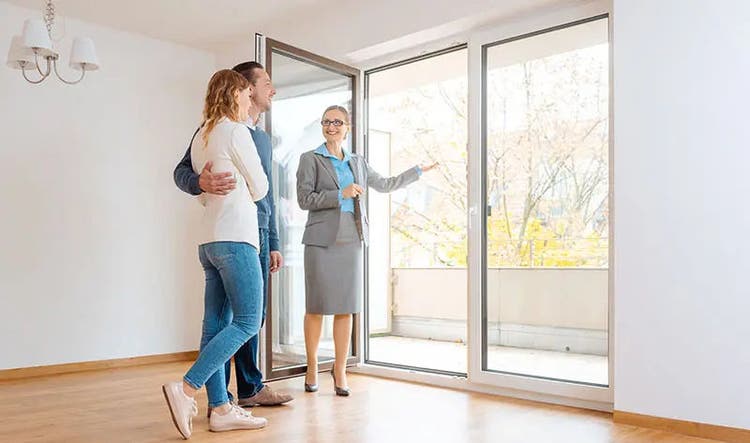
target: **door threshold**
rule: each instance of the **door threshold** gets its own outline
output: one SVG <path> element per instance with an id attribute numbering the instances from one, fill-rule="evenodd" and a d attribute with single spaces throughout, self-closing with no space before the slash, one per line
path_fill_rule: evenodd
<path id="1" fill-rule="evenodd" d="M 350 372 L 360 374 L 438 387 L 443 388 L 498 396 L 531 401 L 599 411 L 611 413 L 613 409 L 613 403 L 580 399 L 524 390 L 506 388 L 472 382 L 465 376 L 447 375 L 424 372 L 413 369 L 388 367 L 364 363 L 348 368 Z"/>

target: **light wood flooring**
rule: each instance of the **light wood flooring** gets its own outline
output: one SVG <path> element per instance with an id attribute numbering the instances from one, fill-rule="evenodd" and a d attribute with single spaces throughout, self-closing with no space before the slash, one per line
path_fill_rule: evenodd
<path id="1" fill-rule="evenodd" d="M 426 386 L 353 374 L 348 375 L 352 397 L 334 397 L 330 375 L 320 374 L 320 391 L 312 394 L 303 392 L 303 381 L 299 378 L 271 383 L 274 389 L 286 390 L 295 396 L 295 400 L 283 407 L 255 407 L 252 414 L 269 418 L 268 428 L 257 431 L 209 432 L 205 412 L 206 398 L 203 390 L 198 398 L 200 413 L 195 421 L 192 442 L 386 442 L 500 442 L 507 443 L 524 442 L 696 443 L 714 441 L 613 423 L 609 414 Z M 182 441 L 172 423 L 160 389 L 164 382 L 180 379 L 189 363 L 166 363 L 119 369 L 113 369 L 0 382 L 0 442 L 145 442 Z"/>

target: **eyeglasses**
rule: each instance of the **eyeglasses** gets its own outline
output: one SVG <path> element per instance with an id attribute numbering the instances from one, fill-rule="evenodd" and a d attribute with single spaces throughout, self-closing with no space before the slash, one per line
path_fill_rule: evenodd
<path id="1" fill-rule="evenodd" d="M 336 127 L 339 127 L 345 124 L 345 122 L 339 119 L 330 120 L 326 119 L 325 119 L 321 121 L 321 125 L 325 127 L 332 125 Z"/>

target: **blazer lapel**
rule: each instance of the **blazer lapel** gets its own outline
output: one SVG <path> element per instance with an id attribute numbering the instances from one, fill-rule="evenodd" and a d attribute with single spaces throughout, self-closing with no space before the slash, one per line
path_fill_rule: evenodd
<path id="1" fill-rule="evenodd" d="M 331 160 L 323 155 L 316 153 L 316 154 L 323 165 L 325 169 L 333 181 L 336 187 L 340 189 L 340 186 L 336 172 L 332 164 Z"/>

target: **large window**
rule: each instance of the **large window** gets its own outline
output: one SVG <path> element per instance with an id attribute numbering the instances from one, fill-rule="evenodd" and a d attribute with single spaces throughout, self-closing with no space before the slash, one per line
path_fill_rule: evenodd
<path id="1" fill-rule="evenodd" d="M 485 283 L 483 368 L 487 370 L 602 385 L 608 385 L 609 150 L 609 58 L 607 18 L 585 22 L 523 38 L 486 45 L 483 49 L 485 172 Z"/>
<path id="2" fill-rule="evenodd" d="M 319 113 L 328 104 L 340 103 L 354 110 L 353 150 L 366 156 L 371 167 L 385 176 L 395 175 L 417 164 L 441 163 L 407 188 L 388 194 L 366 192 L 370 239 L 366 257 L 365 310 L 362 323 L 356 315 L 350 364 L 360 360 L 364 343 L 364 371 L 389 372 L 386 367 L 415 370 L 408 377 L 439 384 L 487 386 L 559 402 L 606 410 L 612 408 L 610 319 L 611 195 L 610 86 L 609 33 L 605 5 L 586 3 L 532 19 L 472 33 L 468 43 L 365 71 L 364 106 L 358 106 L 359 70 L 270 40 L 266 61 L 279 92 L 267 123 L 274 142 L 274 175 L 281 242 L 287 266 L 274 276 L 265 333 L 266 372 L 275 379 L 305 372 L 303 333 L 304 290 L 300 240 L 305 217 L 295 204 L 294 172 L 299 153 L 320 144 Z M 326 326 L 321 345 L 321 369 L 331 368 L 330 327 Z"/>
<path id="3" fill-rule="evenodd" d="M 459 47 L 367 72 L 367 150 L 371 165 L 385 174 L 395 174 L 419 162 L 440 161 L 441 168 L 407 189 L 385 196 L 369 193 L 373 243 L 369 256 L 367 362 L 460 374 L 467 373 L 467 259 L 471 257 L 467 241 L 467 133 L 473 119 L 481 119 L 482 216 L 481 341 L 468 351 L 481 353 L 481 371 L 604 386 L 609 384 L 609 110 L 609 55 L 607 18 L 597 18 L 509 39 L 481 44 L 481 114 L 468 115 L 468 50 Z"/>

